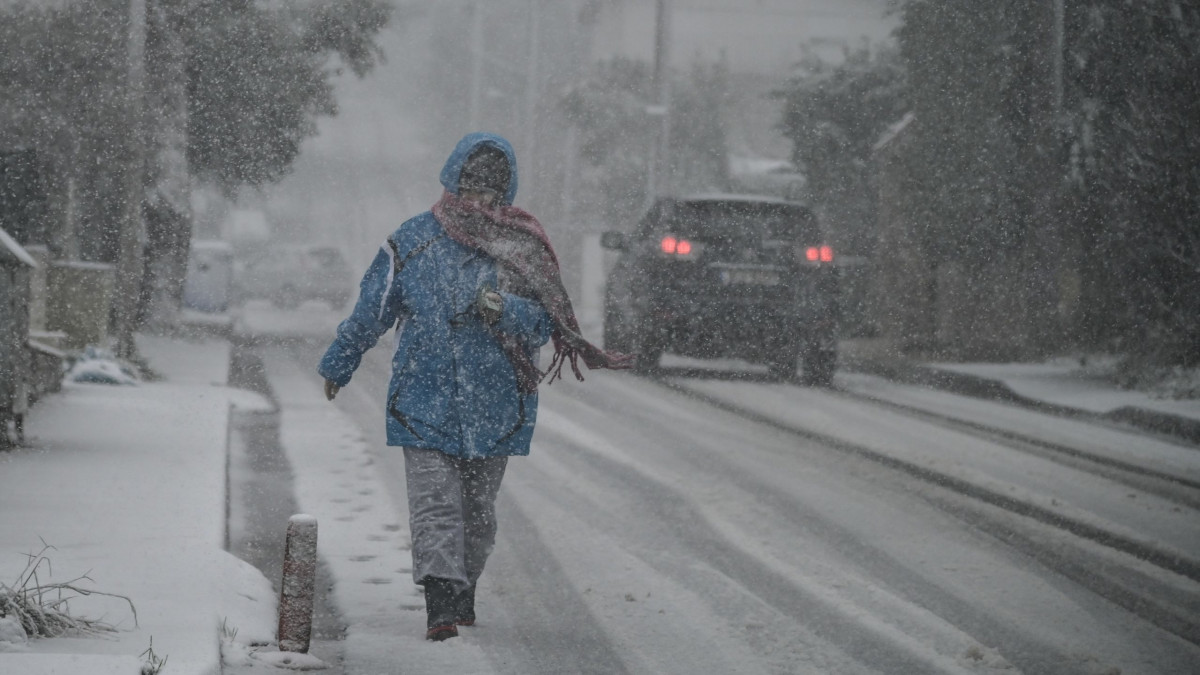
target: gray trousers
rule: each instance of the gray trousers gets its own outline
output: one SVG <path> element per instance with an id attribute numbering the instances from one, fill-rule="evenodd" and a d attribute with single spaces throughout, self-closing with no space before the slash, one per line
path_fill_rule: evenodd
<path id="1" fill-rule="evenodd" d="M 450 580 L 459 592 L 476 583 L 494 546 L 496 530 L 495 502 L 506 467 L 508 457 L 465 459 L 453 457 L 436 450 L 403 448 L 404 454 L 412 540 L 413 580 L 420 584 L 426 576 Z"/>

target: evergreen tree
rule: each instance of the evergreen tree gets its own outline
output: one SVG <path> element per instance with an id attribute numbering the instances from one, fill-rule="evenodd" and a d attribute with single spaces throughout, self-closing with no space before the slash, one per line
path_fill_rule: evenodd
<path id="1" fill-rule="evenodd" d="M 908 68 L 913 108 L 922 130 L 914 150 L 934 192 L 926 195 L 936 230 L 929 252 L 941 260 L 993 261 L 1006 254 L 1020 254 L 1028 243 L 1036 214 L 1034 203 L 1043 174 L 1034 168 L 1054 159 L 1054 149 L 1040 145 L 1040 132 L 1048 126 L 1049 79 L 1046 75 L 1044 39 L 1035 28 L 1045 12 L 1021 0 L 1000 0 L 983 4 L 958 1 L 918 0 L 905 4 L 904 22 L 896 33 Z"/>
<path id="2" fill-rule="evenodd" d="M 635 221 L 645 206 L 650 170 L 662 120 L 648 111 L 649 102 L 657 100 L 650 65 L 640 61 L 618 58 L 598 65 L 587 80 L 568 91 L 559 104 L 567 121 L 580 131 L 581 184 L 578 196 L 581 207 L 606 222 L 619 226 Z M 728 158 L 722 113 L 727 73 L 721 64 L 707 66 L 696 64 L 688 78 L 675 77 L 672 82 L 671 134 L 667 160 L 669 166 L 662 193 L 728 189 Z"/>
<path id="3" fill-rule="evenodd" d="M 1083 0 L 1069 4 L 1067 78 L 1072 150 L 1070 167 L 1082 206 L 1075 230 L 1083 254 L 1084 334 L 1091 344 L 1135 352 L 1151 363 L 1200 364 L 1200 9 L 1200 6 L 1177 0 L 1147 0 L 1133 4 L 1119 0 Z"/>
<path id="4" fill-rule="evenodd" d="M 805 175 L 810 200 L 820 211 L 837 247 L 846 253 L 869 254 L 875 242 L 876 200 L 871 179 L 871 150 L 884 131 L 907 111 L 905 72 L 895 49 L 872 49 L 865 45 L 854 51 L 847 50 L 842 64 L 831 65 L 810 54 L 798 65 L 797 74 L 775 95 L 785 101 L 781 131 L 793 144 L 793 160 Z"/>
<path id="5" fill-rule="evenodd" d="M 903 6 L 903 24 L 898 33 L 919 125 L 905 159 L 916 196 L 907 203 L 909 221 L 929 223 L 913 236 L 934 265 L 958 265 L 976 306 L 1006 306 L 1025 315 L 1025 327 L 1001 336 L 1013 342 L 1033 338 L 1035 347 L 1054 346 L 1044 340 L 1061 321 L 1077 345 L 1108 348 L 1141 357 L 1130 362 L 1196 365 L 1200 358 L 1200 264 L 1200 112 L 1200 6 L 1179 0 L 1064 0 L 1064 31 L 1055 36 L 1052 4 L 1003 0 L 982 5 L 957 1 L 912 0 Z M 1061 56 L 1061 80 L 1055 82 L 1053 63 Z M 1055 84 L 1065 94 L 1056 108 Z"/>
<path id="6" fill-rule="evenodd" d="M 1054 136 L 1053 81 L 1053 4 L 1006 0 L 981 4 L 955 0 L 913 0 L 903 5 L 903 23 L 896 33 L 909 78 L 910 95 L 917 122 L 904 158 L 917 192 L 903 204 L 919 259 L 935 271 L 928 311 L 935 313 L 941 346 L 964 356 L 989 358 L 1033 355 L 1057 348 L 1063 320 L 1058 294 L 1062 282 L 1059 198 L 1065 178 L 1062 151 Z"/>

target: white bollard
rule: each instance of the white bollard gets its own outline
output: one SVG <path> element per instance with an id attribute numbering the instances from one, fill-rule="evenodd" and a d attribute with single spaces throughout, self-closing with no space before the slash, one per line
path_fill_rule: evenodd
<path id="1" fill-rule="evenodd" d="M 310 645 L 314 599 L 315 576 L 317 560 L 317 521 L 312 515 L 298 514 L 289 518 L 286 539 L 279 608 L 279 622 L 277 640 L 280 651 L 307 653 Z"/>

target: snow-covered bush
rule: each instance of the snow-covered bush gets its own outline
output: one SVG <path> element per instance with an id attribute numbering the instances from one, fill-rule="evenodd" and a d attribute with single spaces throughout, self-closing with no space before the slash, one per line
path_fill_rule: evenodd
<path id="1" fill-rule="evenodd" d="M 123 385 L 137 385 L 141 380 L 138 369 L 130 363 L 118 359 L 110 352 L 90 345 L 70 362 L 64 379 L 69 382 Z"/>

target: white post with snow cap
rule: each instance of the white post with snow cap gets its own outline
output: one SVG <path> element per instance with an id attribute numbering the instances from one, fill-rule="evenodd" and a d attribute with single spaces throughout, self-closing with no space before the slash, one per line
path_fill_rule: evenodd
<path id="1" fill-rule="evenodd" d="M 310 645 L 314 599 L 315 576 L 317 560 L 317 521 L 315 517 L 304 514 L 296 514 L 289 519 L 286 537 L 285 552 L 282 574 L 278 633 L 277 638 L 279 651 L 307 653 Z"/>

